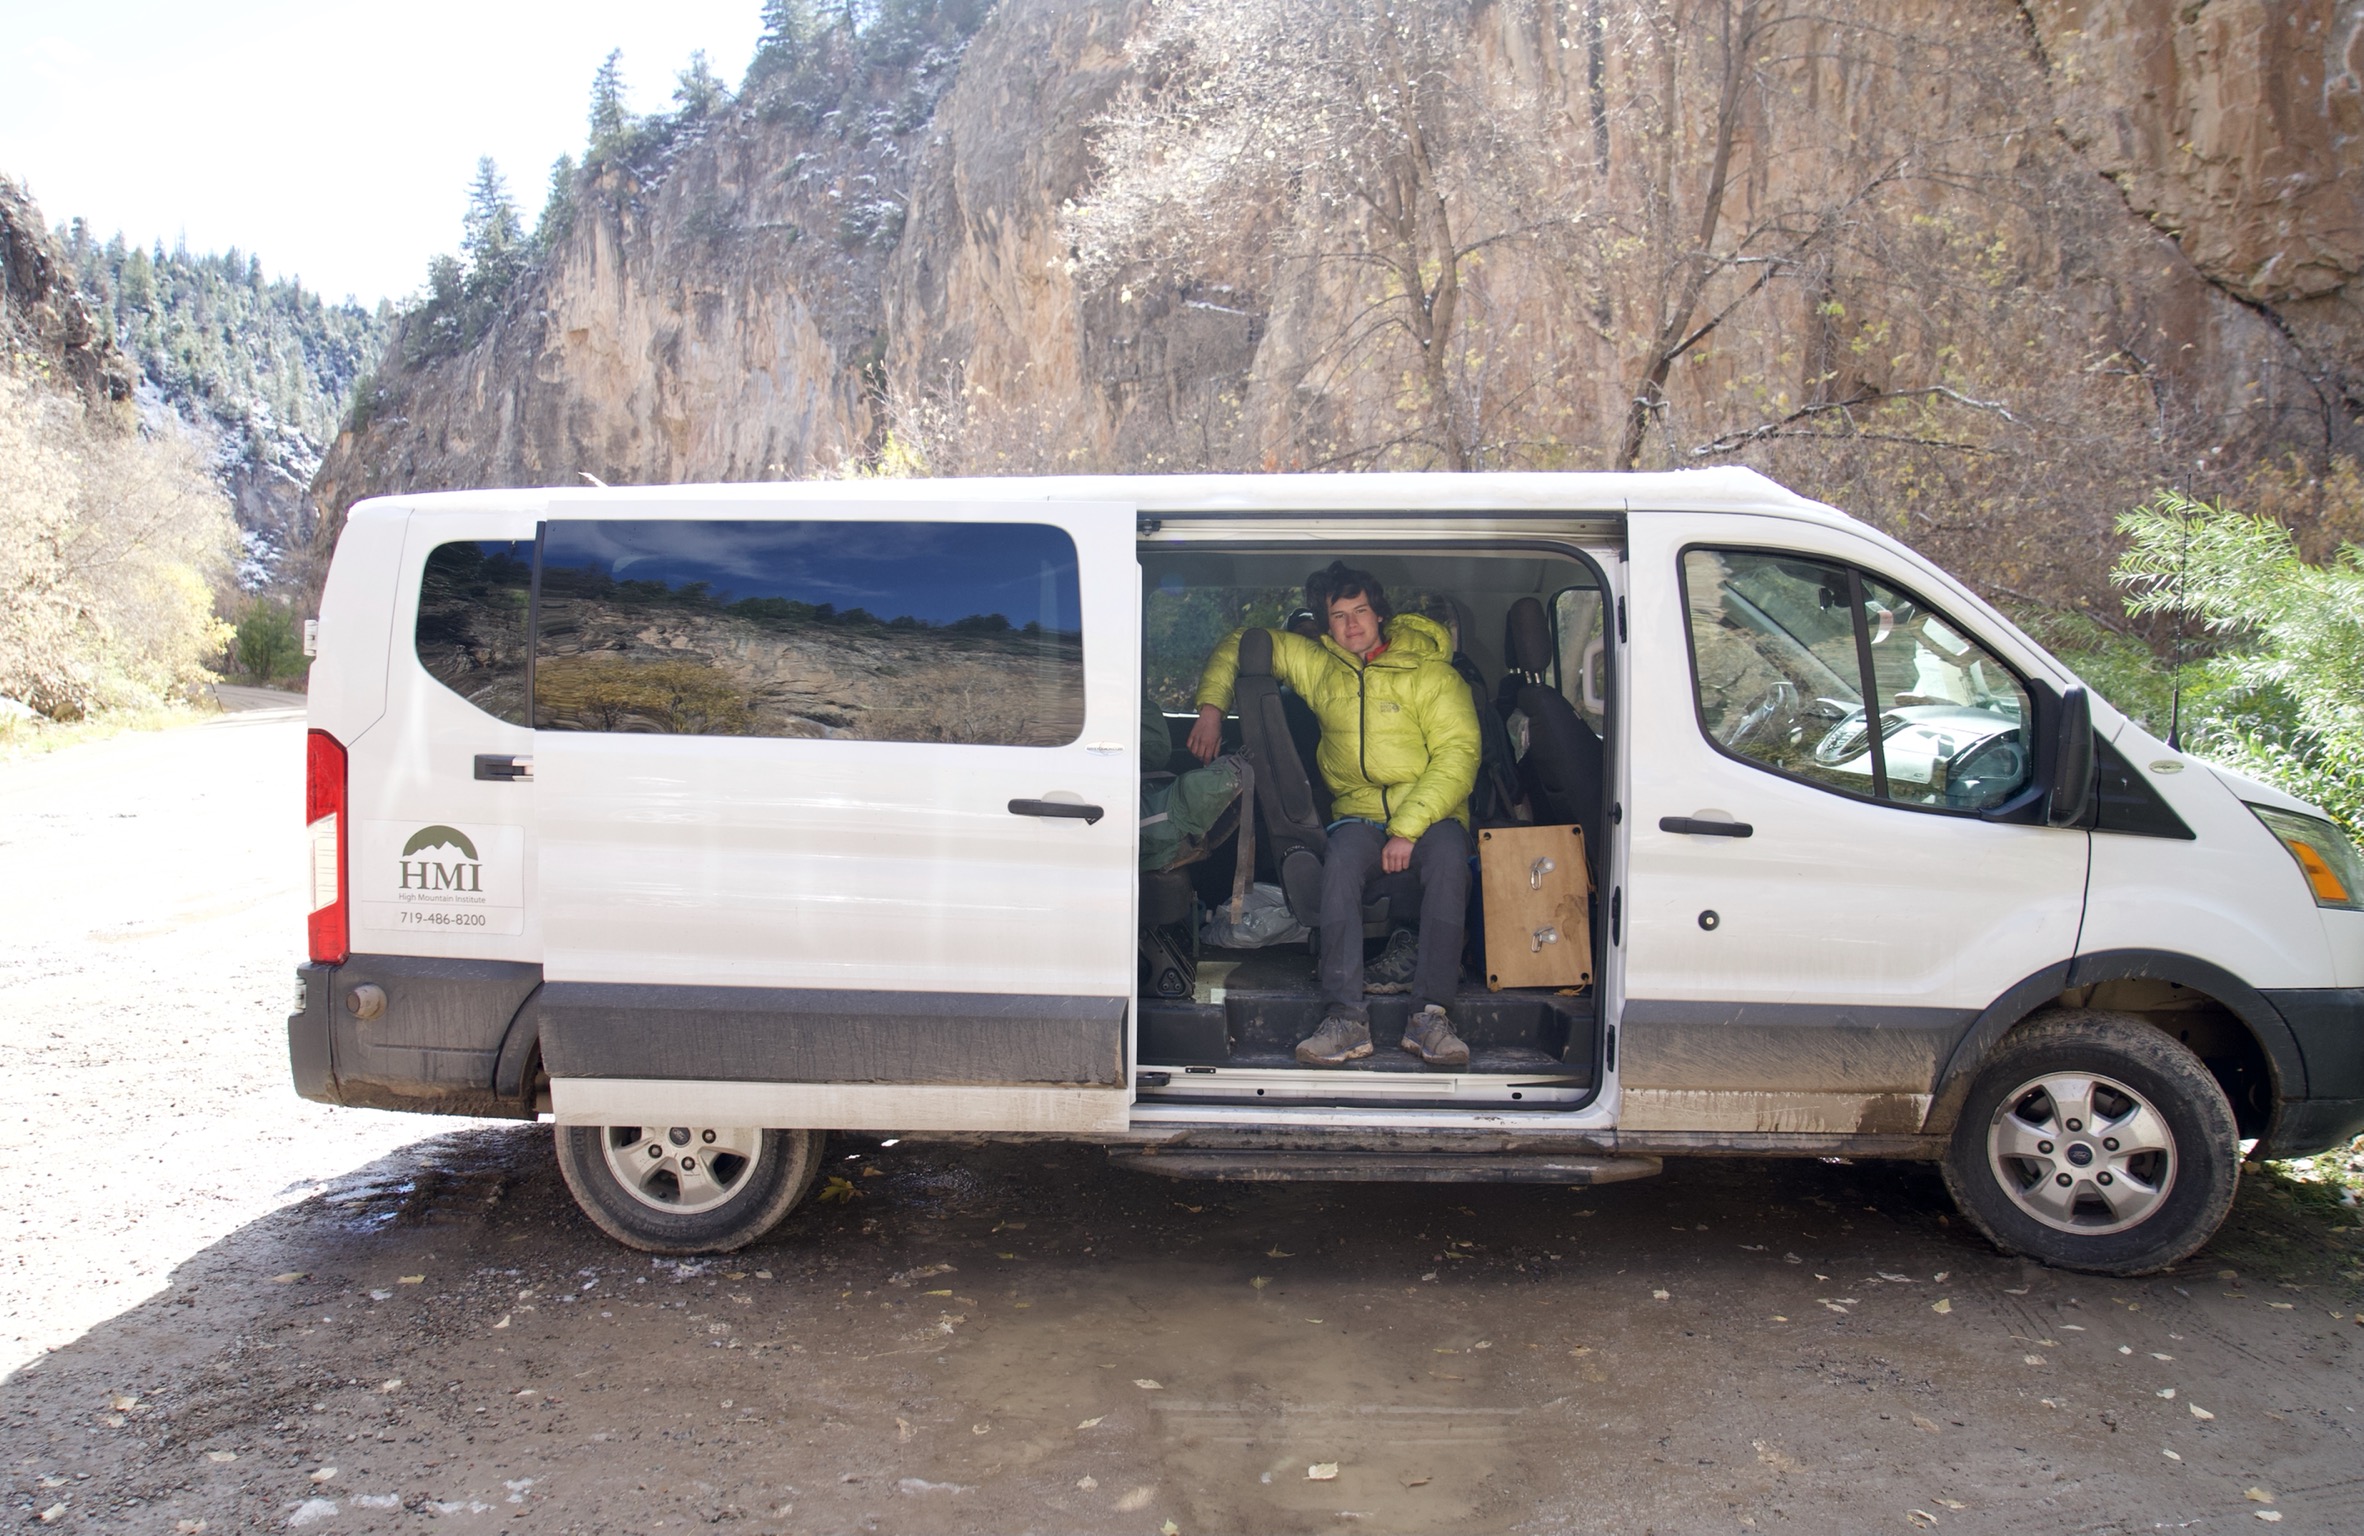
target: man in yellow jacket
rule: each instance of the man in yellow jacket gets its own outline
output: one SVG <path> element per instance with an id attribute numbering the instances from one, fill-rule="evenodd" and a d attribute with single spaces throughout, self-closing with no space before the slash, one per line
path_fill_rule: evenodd
<path id="1" fill-rule="evenodd" d="M 1480 763 L 1480 738 L 1469 685 L 1451 665 L 1451 637 L 1442 627 L 1419 615 L 1393 615 L 1379 581 L 1337 561 L 1307 579 L 1308 606 L 1325 620 L 1328 633 L 1318 641 L 1281 630 L 1272 633 L 1273 672 L 1309 705 L 1322 726 L 1316 762 L 1334 797 L 1319 915 L 1324 1021 L 1295 1051 L 1299 1062 L 1330 1067 L 1372 1055 L 1360 919 L 1367 888 L 1382 874 L 1411 873 L 1420 890 L 1417 949 L 1408 984 L 1414 1011 L 1401 1044 L 1432 1066 L 1458 1068 L 1469 1062 L 1469 1048 L 1453 1031 L 1446 1007 L 1456 993 L 1469 887 L 1471 847 L 1468 803 Z M 1222 717 L 1233 701 L 1240 638 L 1237 631 L 1215 646 L 1202 672 L 1188 749 L 1204 763 L 1219 753 Z M 1380 964 L 1413 957 L 1394 946 Z"/>

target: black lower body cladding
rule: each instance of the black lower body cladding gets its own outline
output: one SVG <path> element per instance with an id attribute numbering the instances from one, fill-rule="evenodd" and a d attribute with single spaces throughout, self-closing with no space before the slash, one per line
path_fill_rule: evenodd
<path id="1" fill-rule="evenodd" d="M 469 1115 L 523 1115 L 522 1104 L 497 1092 L 496 1079 L 504 1045 L 526 1002 L 540 985 L 542 968 L 534 963 L 357 954 L 340 967 L 308 963 L 297 968 L 304 1006 L 289 1018 L 290 1065 L 299 1095 L 322 1102 Z"/>
<path id="2" fill-rule="evenodd" d="M 2364 1132 L 2364 988 L 2276 989 L 2261 994 L 2286 1021 L 2304 1063 L 2307 1097 L 2282 1101 L 2270 1135 L 2259 1151 L 2263 1156 L 2300 1156 L 2337 1147 Z"/>
<path id="3" fill-rule="evenodd" d="M 1115 1087 L 1124 1084 L 1127 999 L 745 987 L 553 982 L 534 999 L 545 1068 L 552 1077 L 773 1082 Z"/>

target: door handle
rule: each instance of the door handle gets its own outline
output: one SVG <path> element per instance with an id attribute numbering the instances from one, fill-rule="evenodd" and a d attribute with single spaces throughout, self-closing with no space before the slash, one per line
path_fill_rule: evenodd
<path id="1" fill-rule="evenodd" d="M 520 756 L 501 754 L 475 754 L 473 778 L 484 781 L 531 782 L 533 778 L 533 759 L 529 756 Z"/>
<path id="2" fill-rule="evenodd" d="M 1013 799 L 1008 802 L 1008 811 L 1016 815 L 1068 819 L 1080 819 L 1094 825 L 1106 814 L 1101 806 L 1035 799 Z"/>
<path id="3" fill-rule="evenodd" d="M 1680 834 L 1740 838 L 1753 836 L 1753 825 L 1745 822 L 1712 820 L 1689 817 L 1663 816 L 1658 824 L 1661 831 Z"/>

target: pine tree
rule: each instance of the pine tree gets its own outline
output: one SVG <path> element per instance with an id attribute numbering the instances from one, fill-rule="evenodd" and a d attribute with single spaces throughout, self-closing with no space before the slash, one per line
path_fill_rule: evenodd
<path id="1" fill-rule="evenodd" d="M 489 157 L 482 157 L 470 189 L 461 245 L 466 264 L 464 336 L 471 341 L 487 328 L 525 266 L 529 256 L 520 219 L 495 162 Z"/>
<path id="2" fill-rule="evenodd" d="M 552 165 L 546 199 L 533 236 L 533 247 L 537 254 L 546 254 L 565 238 L 572 227 L 575 209 L 577 170 L 571 155 L 562 153 Z"/>
<path id="3" fill-rule="evenodd" d="M 817 40 L 823 25 L 816 14 L 813 0 L 765 0 L 762 9 L 763 29 L 747 76 L 751 84 L 774 73 L 789 70 L 805 60 Z"/>
<path id="4" fill-rule="evenodd" d="M 729 93 L 722 80 L 711 70 L 705 50 L 697 50 L 692 55 L 688 66 L 679 73 L 673 98 L 680 108 L 680 118 L 683 123 L 693 123 L 710 115 L 728 103 Z"/>
<path id="5" fill-rule="evenodd" d="M 600 158 L 620 141 L 631 125 L 631 117 L 624 104 L 624 86 L 620 68 L 621 51 L 619 47 L 611 51 L 595 75 L 591 90 L 589 121 L 590 136 L 586 162 Z"/>

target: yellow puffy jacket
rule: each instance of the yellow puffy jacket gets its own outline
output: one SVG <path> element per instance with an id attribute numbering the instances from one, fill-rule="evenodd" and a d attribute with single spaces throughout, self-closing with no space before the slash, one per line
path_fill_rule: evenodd
<path id="1" fill-rule="evenodd" d="M 1322 727 L 1317 762 L 1333 794 L 1333 815 L 1381 821 L 1390 835 L 1415 840 L 1433 824 L 1449 816 L 1469 825 L 1468 801 L 1480 763 L 1480 738 L 1469 685 L 1450 664 L 1450 632 L 1425 617 L 1406 614 L 1389 619 L 1381 631 L 1387 648 L 1367 664 L 1326 637 L 1316 642 L 1286 631 L 1272 631 L 1273 672 L 1309 704 Z M 1241 631 L 1235 631 L 1214 647 L 1202 672 L 1196 702 L 1228 710 L 1233 702 Z"/>

